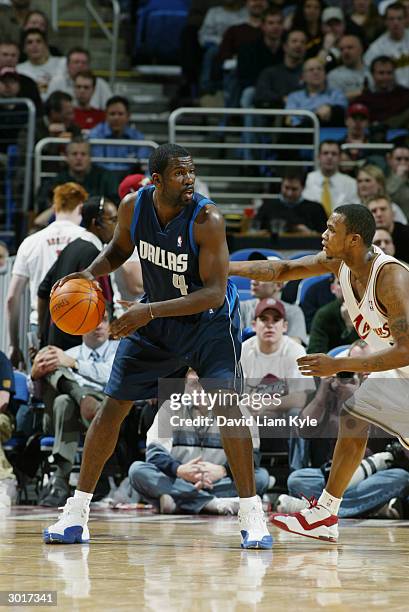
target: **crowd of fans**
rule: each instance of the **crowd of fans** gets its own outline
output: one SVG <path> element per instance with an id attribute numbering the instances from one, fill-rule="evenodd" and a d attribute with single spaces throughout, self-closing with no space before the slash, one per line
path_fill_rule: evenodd
<path id="1" fill-rule="evenodd" d="M 28 479 L 23 454 L 46 435 L 51 436 L 51 470 L 38 453 L 36 502 L 46 506 L 61 506 L 69 495 L 82 438 L 99 407 L 118 343 L 109 339 L 109 320 L 122 314 L 120 300 L 137 300 L 144 290 L 137 250 L 117 273 L 99 279 L 106 302 L 106 315 L 98 328 L 81 338 L 63 333 L 49 320 L 48 308 L 51 286 L 63 275 L 86 268 L 113 235 L 120 199 L 148 183 L 145 162 L 149 148 L 124 141 L 144 141 L 144 133 L 132 124 L 129 99 L 113 94 L 107 82 L 92 72 L 87 48 L 58 49 L 45 14 L 31 7 L 31 0 L 12 0 L 10 6 L 0 6 L 0 99 L 30 98 L 36 109 L 35 143 L 48 136 L 69 139 L 69 143 L 47 144 L 45 154 L 64 158 L 45 162 L 48 175 L 32 198 L 33 230 L 19 245 L 12 269 L 6 306 L 10 344 L 8 356 L 0 353 L 0 508 L 6 506 Z M 278 219 L 285 232 L 317 236 L 325 230 L 327 217 L 341 204 L 360 203 L 373 213 L 377 228 L 374 243 L 385 252 L 409 264 L 409 111 L 409 2 L 340 1 L 304 0 L 298 3 L 282 0 L 192 0 L 189 17 L 180 38 L 182 74 L 180 100 L 207 107 L 217 102 L 229 107 L 289 110 L 286 127 L 304 127 L 304 120 L 290 111 L 308 110 L 315 114 L 322 128 L 335 128 L 334 137 L 321 139 L 316 170 L 306 173 L 301 165 L 284 169 L 278 178 L 278 197 L 265 199 L 254 218 L 260 229 L 269 231 Z M 370 350 L 358 337 L 344 305 L 338 281 L 326 275 L 300 296 L 298 283 L 250 283 L 251 298 L 242 301 L 243 345 L 242 365 L 250 392 L 279 390 L 284 398 L 279 408 L 269 405 L 266 415 L 301 414 L 319 418 L 321 436 L 295 429 L 272 438 L 265 427 L 252 431 L 258 495 L 280 492 L 277 503 L 280 511 L 303 508 L 300 491 L 318 496 L 325 484 L 341 404 L 362 383 L 362 377 L 315 379 L 300 376 L 295 360 L 307 352 L 326 352 L 345 344 L 350 353 Z M 184 416 L 192 417 L 191 427 L 170 426 L 170 407 L 166 403 L 157 409 L 157 397 L 148 402 L 137 402 L 125 423 L 115 455 L 105 471 L 95 497 L 114 496 L 106 485 L 109 474 L 124 478 L 128 501 L 136 495 L 162 512 L 237 514 L 237 495 L 216 426 L 194 426 L 194 417 L 208 414 L 207 404 L 183 406 Z M 409 485 L 409 464 L 404 453 L 392 442 L 375 435 L 370 446 L 371 460 L 358 468 L 342 505 L 343 516 L 403 516 Z M 27 284 L 30 290 L 30 356 L 24 355 L 19 325 L 21 300 Z M 288 481 L 280 482 L 270 457 L 284 452 L 288 458 Z M 6 137 L 23 150 L 24 128 L 14 122 Z M 29 394 L 22 399 L 15 380 L 17 370 L 24 370 Z M 186 392 L 201 388 L 196 373 L 190 370 L 186 379 Z M 0 241 L 0 275 L 7 270 L 8 246 Z M 15 103 L 0 108 L 0 116 L 5 124 L 16 108 Z M 390 148 L 360 148 L 367 143 L 383 145 L 389 138 Z M 133 3 L 123 2 L 123 10 L 131 11 Z M 266 257 L 255 250 L 249 259 Z M 100 139 L 113 141 L 109 144 L 88 142 Z M 6 443 L 13 435 L 17 445 Z M 257 125 L 267 125 L 262 117 Z"/>

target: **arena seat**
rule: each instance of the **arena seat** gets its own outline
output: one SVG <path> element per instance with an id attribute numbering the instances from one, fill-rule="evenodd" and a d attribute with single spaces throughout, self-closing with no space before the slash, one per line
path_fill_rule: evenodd
<path id="1" fill-rule="evenodd" d="M 316 251 L 301 251 L 293 254 L 290 258 L 292 260 L 307 256 L 317 254 L 318 251 L 314 250 Z"/>
<path id="2" fill-rule="evenodd" d="M 328 351 L 328 356 L 333 357 L 335 357 L 342 352 L 345 351 L 350 348 L 350 345 L 348 344 L 346 345 L 340 345 Z"/>
<path id="3" fill-rule="evenodd" d="M 295 304 L 299 305 L 302 303 L 308 289 L 313 285 L 327 278 L 331 277 L 330 273 L 325 274 L 304 279 L 299 283 Z"/>
<path id="4" fill-rule="evenodd" d="M 230 261 L 247 261 L 249 256 L 254 252 L 258 252 L 268 258 L 275 257 L 279 259 L 283 258 L 281 254 L 276 251 L 271 249 L 261 248 L 253 247 L 255 248 L 248 248 L 242 249 L 235 251 L 230 254 Z"/>

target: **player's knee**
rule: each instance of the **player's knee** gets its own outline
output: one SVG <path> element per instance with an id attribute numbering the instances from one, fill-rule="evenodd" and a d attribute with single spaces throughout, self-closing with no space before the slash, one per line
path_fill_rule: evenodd
<path id="1" fill-rule="evenodd" d="M 351 444 L 355 443 L 358 445 L 362 444 L 362 439 L 367 439 L 369 432 L 370 423 L 354 416 L 344 410 L 341 415 L 339 427 L 339 438 L 349 438 L 352 440 Z"/>
<path id="2" fill-rule="evenodd" d="M 129 412 L 133 404 L 132 401 L 117 400 L 113 398 L 107 397 L 102 403 L 95 415 L 93 422 L 100 424 L 104 424 L 108 422 L 113 426 L 122 422 Z"/>

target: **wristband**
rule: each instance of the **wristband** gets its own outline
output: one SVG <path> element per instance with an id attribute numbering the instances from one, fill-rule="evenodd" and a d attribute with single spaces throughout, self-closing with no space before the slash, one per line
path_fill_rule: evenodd
<path id="1" fill-rule="evenodd" d="M 154 319 L 155 317 L 152 311 L 152 308 L 150 303 L 148 302 L 149 311 L 151 319 Z"/>

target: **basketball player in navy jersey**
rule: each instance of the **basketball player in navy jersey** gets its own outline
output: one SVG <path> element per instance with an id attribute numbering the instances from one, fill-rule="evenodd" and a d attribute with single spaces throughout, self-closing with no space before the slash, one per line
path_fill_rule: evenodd
<path id="1" fill-rule="evenodd" d="M 67 276 L 59 281 L 60 286 L 70 278 L 94 279 L 115 270 L 127 260 L 137 244 L 142 268 L 145 295 L 141 302 L 131 305 L 125 314 L 110 325 L 113 338 L 121 338 L 106 391 L 107 397 L 88 430 L 78 485 L 73 498 L 68 499 L 61 518 L 44 532 L 45 542 L 80 543 L 90 540 L 87 524 L 92 493 L 105 463 L 115 449 L 120 426 L 135 400 L 147 399 L 158 396 L 158 378 L 183 379 L 189 366 L 197 371 L 205 388 L 209 392 L 239 390 L 241 386 L 240 351 L 240 326 L 237 289 L 228 279 L 228 254 L 223 217 L 212 202 L 194 191 L 195 169 L 190 153 L 178 145 L 166 144 L 153 151 L 149 162 L 153 185 L 123 199 L 118 210 L 118 223 L 112 240 L 106 248 L 85 271 Z M 224 447 L 240 498 L 239 521 L 243 548 L 272 548 L 272 538 L 268 531 L 260 499 L 256 494 L 254 478 L 252 441 L 249 430 L 243 426 L 233 432 L 220 428 Z M 239 407 L 229 408 L 229 416 L 241 417 Z M 216 412 L 221 413 L 227 407 L 218 406 Z"/>
<path id="2" fill-rule="evenodd" d="M 299 370 L 305 375 L 327 377 L 341 371 L 352 372 L 372 372 L 351 398 L 345 403 L 328 483 L 318 501 L 312 498 L 309 507 L 295 514 L 275 514 L 271 519 L 276 526 L 286 531 L 312 538 L 336 542 L 338 537 L 338 510 L 345 490 L 364 456 L 370 422 L 396 436 L 405 448 L 409 449 L 409 267 L 371 244 L 376 230 L 373 216 L 365 206 L 352 204 L 338 207 L 328 220 L 326 230 L 323 234 L 323 251 L 316 255 L 288 261 L 230 262 L 230 274 L 242 276 L 261 281 L 281 281 L 301 279 L 329 272 L 338 275 L 348 313 L 358 334 L 370 345 L 374 352 L 369 356 L 334 359 L 324 354 L 311 354 L 298 359 Z"/>

